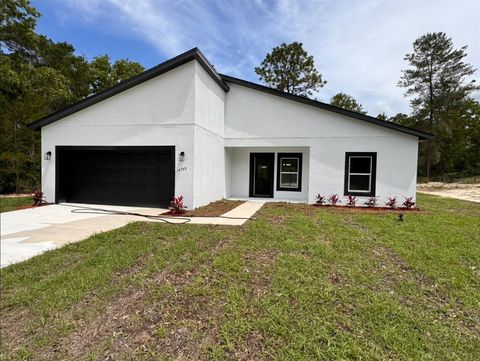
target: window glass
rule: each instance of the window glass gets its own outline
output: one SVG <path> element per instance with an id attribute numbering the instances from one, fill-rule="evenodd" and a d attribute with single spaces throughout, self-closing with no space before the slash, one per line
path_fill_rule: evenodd
<path id="1" fill-rule="evenodd" d="M 298 172 L 298 158 L 282 158 L 281 163 L 281 172 Z"/>
<path id="2" fill-rule="evenodd" d="M 376 175 L 376 164 L 377 154 L 374 152 L 347 152 L 345 159 L 345 174 L 344 195 L 374 196 L 376 187 L 375 183 Z"/>
<path id="3" fill-rule="evenodd" d="M 371 157 L 367 157 L 351 156 L 350 159 L 350 173 L 370 173 L 371 171 Z"/>
<path id="4" fill-rule="evenodd" d="M 370 175 L 350 175 L 349 187 L 349 191 L 364 191 L 369 192 L 370 190 Z"/>
<path id="5" fill-rule="evenodd" d="M 278 153 L 277 158 L 277 191 L 293 191 L 297 192 L 301 191 L 302 175 L 302 153 Z"/>
<path id="6" fill-rule="evenodd" d="M 281 187 L 290 187 L 294 188 L 298 187 L 298 174 L 294 173 L 281 173 L 280 178 L 280 183 Z"/>

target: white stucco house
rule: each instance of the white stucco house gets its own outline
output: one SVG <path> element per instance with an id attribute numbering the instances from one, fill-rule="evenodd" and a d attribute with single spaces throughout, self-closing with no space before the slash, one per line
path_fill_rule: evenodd
<path id="1" fill-rule="evenodd" d="M 135 77 L 30 124 L 30 129 L 41 130 L 42 150 L 42 188 L 47 201 L 148 206 L 166 206 L 174 195 L 183 195 L 188 208 L 195 208 L 223 198 L 269 198 L 313 203 L 317 194 L 357 195 L 360 199 L 376 195 L 382 203 L 390 196 L 415 197 L 418 142 L 432 138 L 430 134 L 238 79 L 218 73 L 196 47 Z"/>

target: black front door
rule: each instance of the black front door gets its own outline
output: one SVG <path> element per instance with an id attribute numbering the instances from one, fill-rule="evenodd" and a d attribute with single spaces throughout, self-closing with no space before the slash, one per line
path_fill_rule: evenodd
<path id="1" fill-rule="evenodd" d="M 262 197 L 273 198 L 274 180 L 274 153 L 250 153 L 250 188 L 249 195 L 252 197 Z"/>

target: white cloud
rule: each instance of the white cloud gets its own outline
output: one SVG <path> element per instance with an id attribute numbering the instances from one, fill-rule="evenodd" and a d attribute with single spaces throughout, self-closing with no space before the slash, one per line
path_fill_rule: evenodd
<path id="1" fill-rule="evenodd" d="M 480 69 L 480 2 L 476 0 L 380 0 L 308 1 L 282 0 L 275 2 L 264 0 L 214 0 L 207 2 L 198 1 L 134 0 L 99 0 L 59 1 L 57 6 L 72 16 L 79 16 L 90 23 L 100 23 L 120 35 L 135 36 L 148 42 L 159 51 L 159 62 L 165 58 L 174 56 L 195 46 L 199 47 L 220 72 L 253 80 L 258 79 L 252 69 L 260 63 L 266 53 L 281 42 L 302 41 L 309 52 L 314 55 L 318 67 L 328 82 L 317 96 L 326 102 L 334 94 L 341 91 L 346 92 L 358 99 L 373 116 L 384 111 L 390 115 L 400 112 L 408 112 L 408 99 L 403 98 L 402 91 L 396 85 L 406 64 L 403 59 L 404 54 L 411 51 L 412 42 L 419 36 L 430 31 L 443 31 L 452 37 L 456 47 L 469 45 L 467 61 Z M 480 72 L 475 77 L 480 80 Z"/>

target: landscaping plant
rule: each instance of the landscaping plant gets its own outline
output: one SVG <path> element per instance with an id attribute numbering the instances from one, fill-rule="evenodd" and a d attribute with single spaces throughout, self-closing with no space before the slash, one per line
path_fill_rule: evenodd
<path id="1" fill-rule="evenodd" d="M 393 209 L 396 208 L 396 204 L 397 202 L 396 197 L 390 197 L 386 203 L 386 206 Z"/>
<path id="2" fill-rule="evenodd" d="M 327 201 L 325 196 L 323 196 L 319 194 L 318 193 L 316 197 L 316 201 L 315 205 L 319 206 L 323 205 Z"/>
<path id="3" fill-rule="evenodd" d="M 44 194 L 41 190 L 35 190 L 32 196 L 34 206 L 39 206 L 43 204 L 45 202 L 44 198 Z"/>
<path id="4" fill-rule="evenodd" d="M 414 208 L 416 203 L 413 201 L 413 197 L 405 197 L 405 201 L 403 202 L 402 206 L 407 209 L 411 209 Z"/>
<path id="5" fill-rule="evenodd" d="M 174 215 L 178 215 L 183 214 L 185 213 L 187 208 L 184 204 L 184 199 L 182 195 L 181 195 L 177 197 L 173 197 L 173 198 L 170 203 L 169 208 L 170 213 Z"/>
<path id="6" fill-rule="evenodd" d="M 350 195 L 348 196 L 347 197 L 347 201 L 346 205 L 350 207 L 354 207 L 356 206 L 357 198 L 358 197 Z"/>
<path id="7" fill-rule="evenodd" d="M 368 207 L 375 207 L 377 205 L 378 197 L 371 197 L 367 199 L 364 203 L 365 206 Z"/>
<path id="8" fill-rule="evenodd" d="M 341 201 L 338 195 L 337 194 L 333 194 L 329 197 L 329 201 L 332 206 L 334 206 L 338 203 L 341 203 Z"/>

